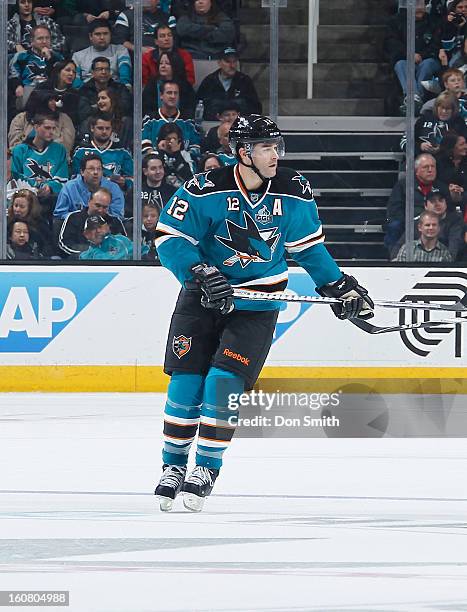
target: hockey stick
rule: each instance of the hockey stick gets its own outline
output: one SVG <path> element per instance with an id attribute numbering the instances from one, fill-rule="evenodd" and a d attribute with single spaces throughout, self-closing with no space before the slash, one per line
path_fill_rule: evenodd
<path id="1" fill-rule="evenodd" d="M 458 317 L 453 319 L 440 321 L 425 321 L 417 323 L 405 324 L 394 326 L 376 326 L 363 319 L 357 318 L 349 319 L 350 322 L 367 333 L 372 334 L 379 334 L 391 332 L 398 332 L 421 328 L 427 328 L 458 324 L 467 322 L 467 317 Z"/>
<path id="2" fill-rule="evenodd" d="M 242 289 L 234 289 L 234 298 L 258 301 L 288 302 L 318 304 L 336 304 L 342 301 L 337 298 L 296 295 L 283 292 L 268 293 L 259 291 L 253 291 Z M 461 312 L 467 312 L 467 294 L 462 299 L 453 304 L 446 304 L 429 302 L 425 303 L 417 302 L 401 301 L 374 300 L 375 306 L 386 308 L 399 309 L 439 311 Z"/>

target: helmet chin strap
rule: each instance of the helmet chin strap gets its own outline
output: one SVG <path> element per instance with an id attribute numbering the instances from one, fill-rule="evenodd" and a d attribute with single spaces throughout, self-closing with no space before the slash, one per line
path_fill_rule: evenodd
<path id="1" fill-rule="evenodd" d="M 239 160 L 239 164 L 240 163 L 247 168 L 251 169 L 260 178 L 262 182 L 265 182 L 269 180 L 268 178 L 263 176 L 259 170 L 255 165 L 252 158 L 252 154 L 250 153 L 246 153 L 247 157 L 251 160 L 251 165 L 248 165 L 243 162 L 241 157 L 240 155 L 238 156 Z"/>

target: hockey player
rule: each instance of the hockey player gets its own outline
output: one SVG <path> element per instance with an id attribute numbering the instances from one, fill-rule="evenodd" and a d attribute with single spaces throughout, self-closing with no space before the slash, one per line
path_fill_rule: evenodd
<path id="1" fill-rule="evenodd" d="M 316 283 L 320 295 L 341 298 L 343 302 L 330 306 L 340 319 L 356 317 L 369 318 L 373 315 L 373 303 L 367 292 L 353 277 L 342 273 L 324 246 L 324 236 L 310 184 L 299 172 L 284 167 L 278 168 L 278 159 L 285 154 L 284 142 L 276 124 L 266 116 L 251 115 L 238 117 L 230 129 L 229 142 L 239 163 L 194 176 L 179 189 L 161 212 L 156 243 L 161 263 L 173 272 L 182 286 L 172 319 L 167 343 L 164 371 L 171 376 L 165 410 L 163 461 L 163 474 L 155 491 L 162 510 L 170 510 L 177 494 L 182 490 L 186 509 L 201 511 L 206 496 L 210 494 L 222 463 L 222 457 L 234 433 L 233 418 L 235 414 L 228 406 L 229 393 L 239 394 L 252 388 L 261 370 L 270 348 L 279 311 L 277 303 L 233 300 L 233 287 L 273 292 L 283 290 L 287 284 L 288 269 L 285 257 L 289 255 L 307 271 Z M 186 471 L 189 450 L 197 432 L 196 468 L 187 476 Z"/>

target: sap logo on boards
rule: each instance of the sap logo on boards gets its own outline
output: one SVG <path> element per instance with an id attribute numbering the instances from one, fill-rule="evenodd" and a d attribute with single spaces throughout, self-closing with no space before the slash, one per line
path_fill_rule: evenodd
<path id="1" fill-rule="evenodd" d="M 0 353 L 41 353 L 65 328 L 115 277 L 117 273 L 86 273 L 6 272 L 0 274 Z"/>

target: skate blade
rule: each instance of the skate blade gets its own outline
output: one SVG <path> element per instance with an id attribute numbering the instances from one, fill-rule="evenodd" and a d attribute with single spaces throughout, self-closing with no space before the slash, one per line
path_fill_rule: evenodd
<path id="1" fill-rule="evenodd" d="M 174 500 L 168 497 L 161 496 L 157 496 L 159 500 L 159 504 L 160 510 L 164 512 L 168 512 L 172 510 L 173 506 Z"/>
<path id="2" fill-rule="evenodd" d="M 193 512 L 200 512 L 203 508 L 204 503 L 205 499 L 204 497 L 200 497 L 192 493 L 183 493 L 183 501 L 185 508 Z"/>

